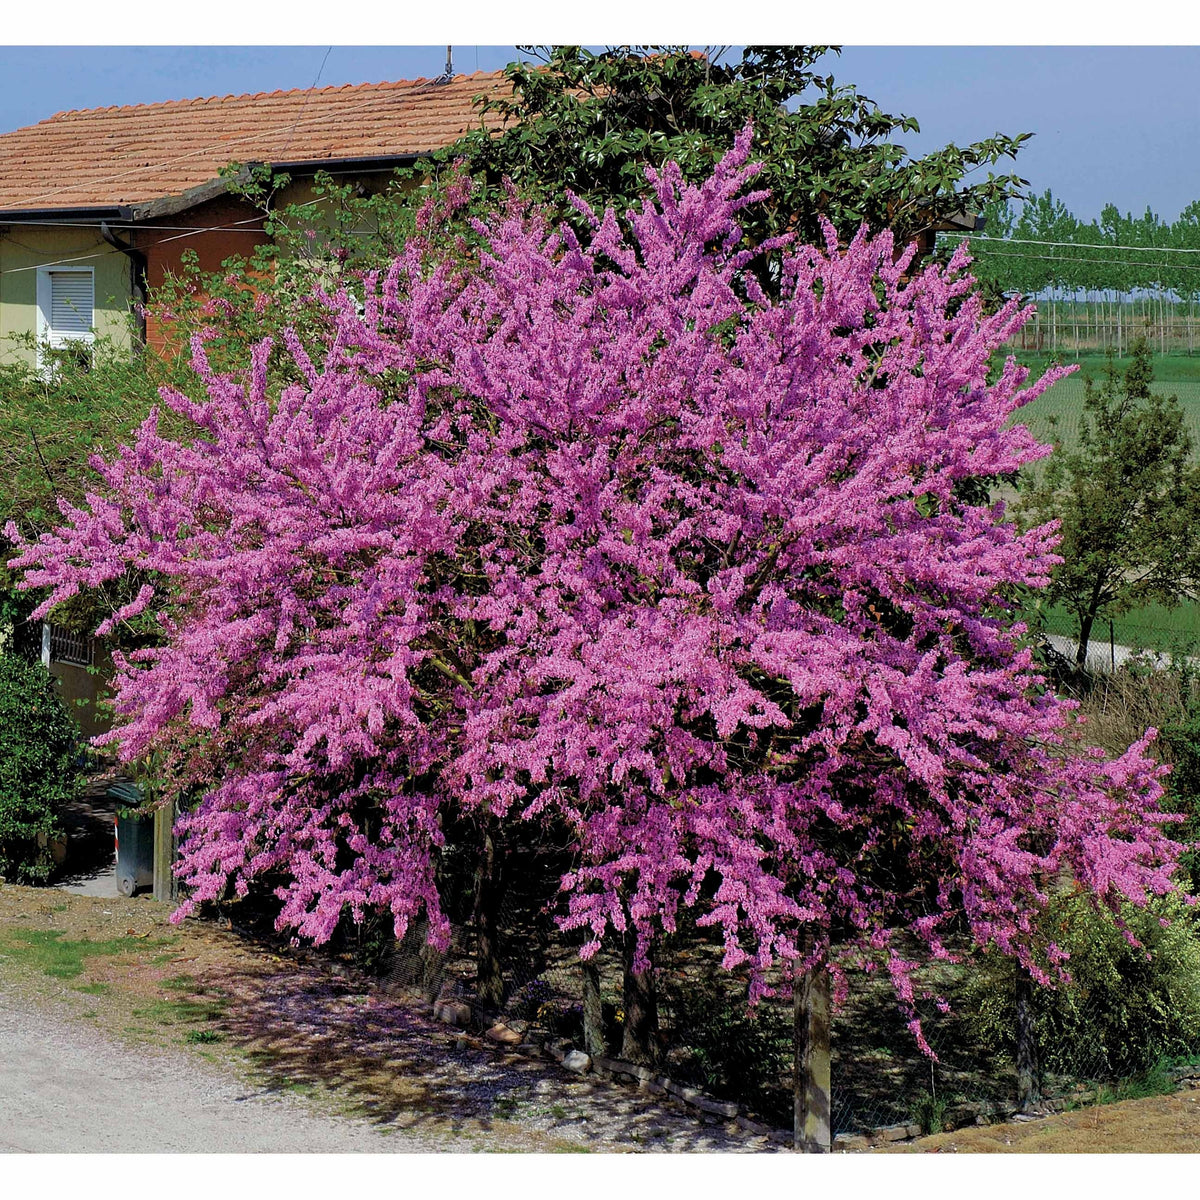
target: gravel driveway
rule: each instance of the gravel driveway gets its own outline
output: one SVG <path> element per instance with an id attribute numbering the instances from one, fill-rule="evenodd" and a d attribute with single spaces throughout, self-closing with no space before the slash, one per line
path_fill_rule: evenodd
<path id="1" fill-rule="evenodd" d="M 0 992 L 0 1152 L 270 1152 L 275 1153 L 414 1152 L 462 1148 L 424 1135 L 400 1130 L 381 1133 L 366 1122 L 314 1114 L 295 1100 L 249 1093 L 244 1085 L 186 1055 L 131 1049 L 108 1040 L 97 1032 L 52 1017 L 17 1000 L 11 992 Z"/>

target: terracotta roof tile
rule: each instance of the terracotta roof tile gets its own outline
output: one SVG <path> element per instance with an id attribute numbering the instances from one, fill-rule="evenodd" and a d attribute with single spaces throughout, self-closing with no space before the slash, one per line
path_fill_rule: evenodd
<path id="1" fill-rule="evenodd" d="M 0 211 L 131 205 L 178 194 L 214 179 L 228 162 L 291 162 L 413 155 L 448 146 L 480 119 L 473 97 L 508 93 L 508 85 L 500 71 L 458 76 L 444 83 L 424 79 L 180 100 L 152 104 L 63 111 L 40 123 L 0 135 Z"/>

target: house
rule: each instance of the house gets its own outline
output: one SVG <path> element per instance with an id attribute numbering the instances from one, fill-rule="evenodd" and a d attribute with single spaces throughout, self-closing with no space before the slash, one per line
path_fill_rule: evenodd
<path id="1" fill-rule="evenodd" d="M 58 347 L 88 343 L 101 334 L 130 345 L 140 334 L 152 350 L 162 350 L 164 332 L 153 324 L 138 330 L 138 301 L 180 268 L 185 251 L 195 251 L 201 270 L 214 271 L 233 254 L 249 255 L 265 238 L 262 211 L 232 192 L 222 172 L 230 163 L 267 164 L 292 180 L 274 202 L 280 207 L 310 198 L 313 178 L 321 170 L 370 192 L 385 187 L 396 168 L 452 143 L 479 120 L 474 97 L 509 91 L 502 71 L 467 76 L 295 90 L 63 112 L 39 123 L 0 136 L 0 357 L 33 357 L 33 343 Z"/>
<path id="2" fill-rule="evenodd" d="M 319 170 L 371 192 L 386 188 L 396 168 L 453 142 L 478 121 L 474 98 L 508 88 L 501 71 L 448 78 L 308 89 L 63 112 L 37 124 L 0 135 L 0 360 L 22 358 L 36 365 L 44 347 L 87 347 L 99 334 L 131 347 L 140 340 L 156 353 L 164 350 L 165 332 L 137 310 L 149 291 L 180 270 L 184 252 L 195 251 L 201 271 L 214 271 L 233 254 L 247 255 L 266 241 L 261 210 L 232 192 L 222 171 L 229 163 L 266 164 L 292 178 L 274 202 L 281 206 L 311 199 L 313 179 Z M 97 703 L 112 667 L 104 643 L 46 623 L 42 628 L 41 654 L 86 737 L 103 731 L 109 723 Z"/>

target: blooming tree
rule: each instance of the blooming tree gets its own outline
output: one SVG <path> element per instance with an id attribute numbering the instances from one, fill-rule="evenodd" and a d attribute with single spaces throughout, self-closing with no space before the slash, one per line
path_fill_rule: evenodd
<path id="1" fill-rule="evenodd" d="M 1047 689 L 1011 616 L 1016 588 L 1047 583 L 1056 536 L 1051 524 L 1022 534 L 977 481 L 1015 471 L 1049 451 L 1007 418 L 1059 376 L 1023 388 L 1027 373 L 1012 360 L 989 385 L 988 360 L 1028 316 L 1013 304 L 985 317 L 960 253 L 914 274 L 887 234 L 822 247 L 742 246 L 737 213 L 756 202 L 746 135 L 703 186 L 686 186 L 671 164 L 653 177 L 657 200 L 621 226 L 610 210 L 584 241 L 513 202 L 479 231 L 485 248 L 465 267 L 415 240 L 385 276 L 366 279 L 365 300 L 322 294 L 332 332 L 317 356 L 295 336 L 259 345 L 244 379 L 212 371 L 200 336 L 192 347 L 205 398 L 162 394 L 197 430 L 189 439 L 166 438 L 152 415 L 130 446 L 96 468 L 104 485 L 16 559 L 29 586 L 50 589 L 42 614 L 77 592 L 136 577 L 141 589 L 103 625 L 153 617 L 157 643 L 117 658 L 115 742 L 126 760 L 160 750 L 177 784 L 203 796 L 180 820 L 184 916 L 202 901 L 270 879 L 283 902 L 279 925 L 321 942 L 346 911 L 386 905 L 399 933 L 424 909 L 434 939 L 447 936 L 434 875 L 445 816 L 484 813 L 503 824 L 557 822 L 571 829 L 578 861 L 563 881 L 562 925 L 587 931 L 586 957 L 608 930 L 635 931 L 642 965 L 650 938 L 691 905 L 724 934 L 726 966 L 745 965 L 759 986 L 830 959 L 831 940 L 885 956 L 901 998 L 911 999 L 910 966 L 889 942 L 904 927 L 939 957 L 950 921 L 1017 957 L 1040 979 L 1058 956 L 1033 936 L 1049 880 L 1064 873 L 1108 905 L 1169 891 L 1178 847 L 1164 832 L 1159 773 L 1143 739 L 1115 761 L 1076 746 L 1070 707 Z M 778 260 L 779 299 L 765 296 L 747 264 L 766 251 Z M 275 394 L 268 368 L 282 358 L 297 378 Z"/>

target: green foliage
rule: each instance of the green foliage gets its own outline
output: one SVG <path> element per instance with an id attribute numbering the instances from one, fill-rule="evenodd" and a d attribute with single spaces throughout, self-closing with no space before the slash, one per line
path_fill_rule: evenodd
<path id="1" fill-rule="evenodd" d="M 1153 372 L 1149 348 L 1143 338 L 1135 344 L 1131 361 L 1123 377 L 1110 357 L 1101 387 L 1088 380 L 1077 448 L 1069 451 L 1060 445 L 1022 503 L 1020 512 L 1032 525 L 1058 518 L 1062 523 L 1062 540 L 1057 552 L 1065 559 L 1055 570 L 1045 603 L 1059 604 L 1072 613 L 1078 625 L 1078 665 L 1083 665 L 1094 622 L 1154 601 L 1172 607 L 1190 595 L 1198 569 L 1195 527 L 1200 515 L 1200 469 L 1189 465 L 1192 445 L 1177 398 L 1152 392 Z"/>
<path id="2" fill-rule="evenodd" d="M 921 158 L 911 158 L 896 137 L 920 130 L 915 118 L 888 114 L 854 88 L 816 70 L 821 59 L 838 48 L 819 46 L 747 46 L 739 59 L 723 62 L 721 54 L 697 55 L 680 46 L 616 47 L 597 54 L 577 46 L 520 48 L 535 60 L 508 65 L 513 96 L 486 101 L 483 114 L 502 123 L 498 136 L 483 125 L 437 156 L 443 164 L 465 155 L 490 204 L 500 197 L 502 178 L 510 177 L 520 192 L 546 203 L 566 218 L 579 219 L 564 195 L 568 189 L 601 210 L 611 204 L 620 216 L 647 192 L 644 167 L 675 160 L 691 182 L 706 178 L 748 121 L 755 125 L 753 154 L 765 163 L 757 184 L 772 191 L 769 201 L 745 212 L 745 229 L 753 242 L 790 230 L 806 241 L 823 242 L 818 216 L 826 215 L 843 235 L 853 234 L 864 220 L 875 230 L 890 225 L 905 241 L 936 225 L 940 219 L 1018 194 L 1025 181 L 1010 173 L 964 184 L 966 175 L 1014 156 L 1029 134 L 992 137 L 962 148 L 952 144 Z"/>
<path id="3" fill-rule="evenodd" d="M 913 1116 L 923 1135 L 928 1135 L 942 1132 L 944 1128 L 945 1115 L 950 1103 L 948 1099 L 923 1091 L 917 1097 L 913 1105 Z"/>
<path id="4" fill-rule="evenodd" d="M 54 683 L 42 664 L 30 664 L 11 655 L 0 655 L 0 875 L 23 883 L 42 883 L 48 878 L 52 867 L 49 842 L 61 834 L 59 820 L 63 807 L 78 791 L 78 777 L 74 764 L 78 731 L 54 690 Z"/>
<path id="5" fill-rule="evenodd" d="M 1173 765 L 1167 781 L 1169 798 L 1165 808 L 1183 814 L 1186 820 L 1175 835 L 1192 847 L 1182 860 L 1183 867 L 1190 872 L 1193 893 L 1200 887 L 1200 671 L 1191 657 L 1173 661 L 1173 670 L 1178 676 L 1182 713 L 1178 719 L 1167 724 L 1159 731 L 1160 755 Z"/>
<path id="6" fill-rule="evenodd" d="M 157 398 L 157 386 L 169 380 L 144 357 L 131 357 L 127 348 L 109 338 L 97 338 L 91 357 L 64 356 L 47 372 L 23 361 L 0 362 L 0 526 L 11 518 L 29 535 L 55 524 L 60 516 L 54 497 L 80 502 L 91 477 L 87 456 L 99 450 L 113 451 L 142 422 Z M 33 342 L 26 341 L 24 349 L 32 351 Z"/>
<path id="7" fill-rule="evenodd" d="M 750 1010 L 743 995 L 730 990 L 729 981 L 717 973 L 689 974 L 687 980 L 666 985 L 659 1001 L 670 1013 L 671 1039 L 679 1064 L 670 1068 L 672 1077 L 689 1082 L 719 1097 L 741 1100 L 765 1118 L 790 1124 L 791 1091 L 780 1081 L 789 1077 L 793 1054 L 793 1025 L 791 1012 L 765 1002 Z"/>
<path id="8" fill-rule="evenodd" d="M 1042 1072 L 1070 1077 L 1128 1078 L 1150 1070 L 1161 1060 L 1194 1054 L 1200 1049 L 1200 931 L 1195 914 L 1180 901 L 1156 901 L 1144 910 L 1126 908 L 1121 914 L 1141 946 L 1130 946 L 1113 916 L 1096 910 L 1081 896 L 1054 900 L 1043 933 L 1071 955 L 1067 965 L 1072 981 L 1054 988 L 1034 988 L 1035 1037 Z M 977 1043 L 1015 1048 L 1015 990 L 1011 963 L 990 954 L 972 979 L 962 1009 L 964 1021 Z"/>

